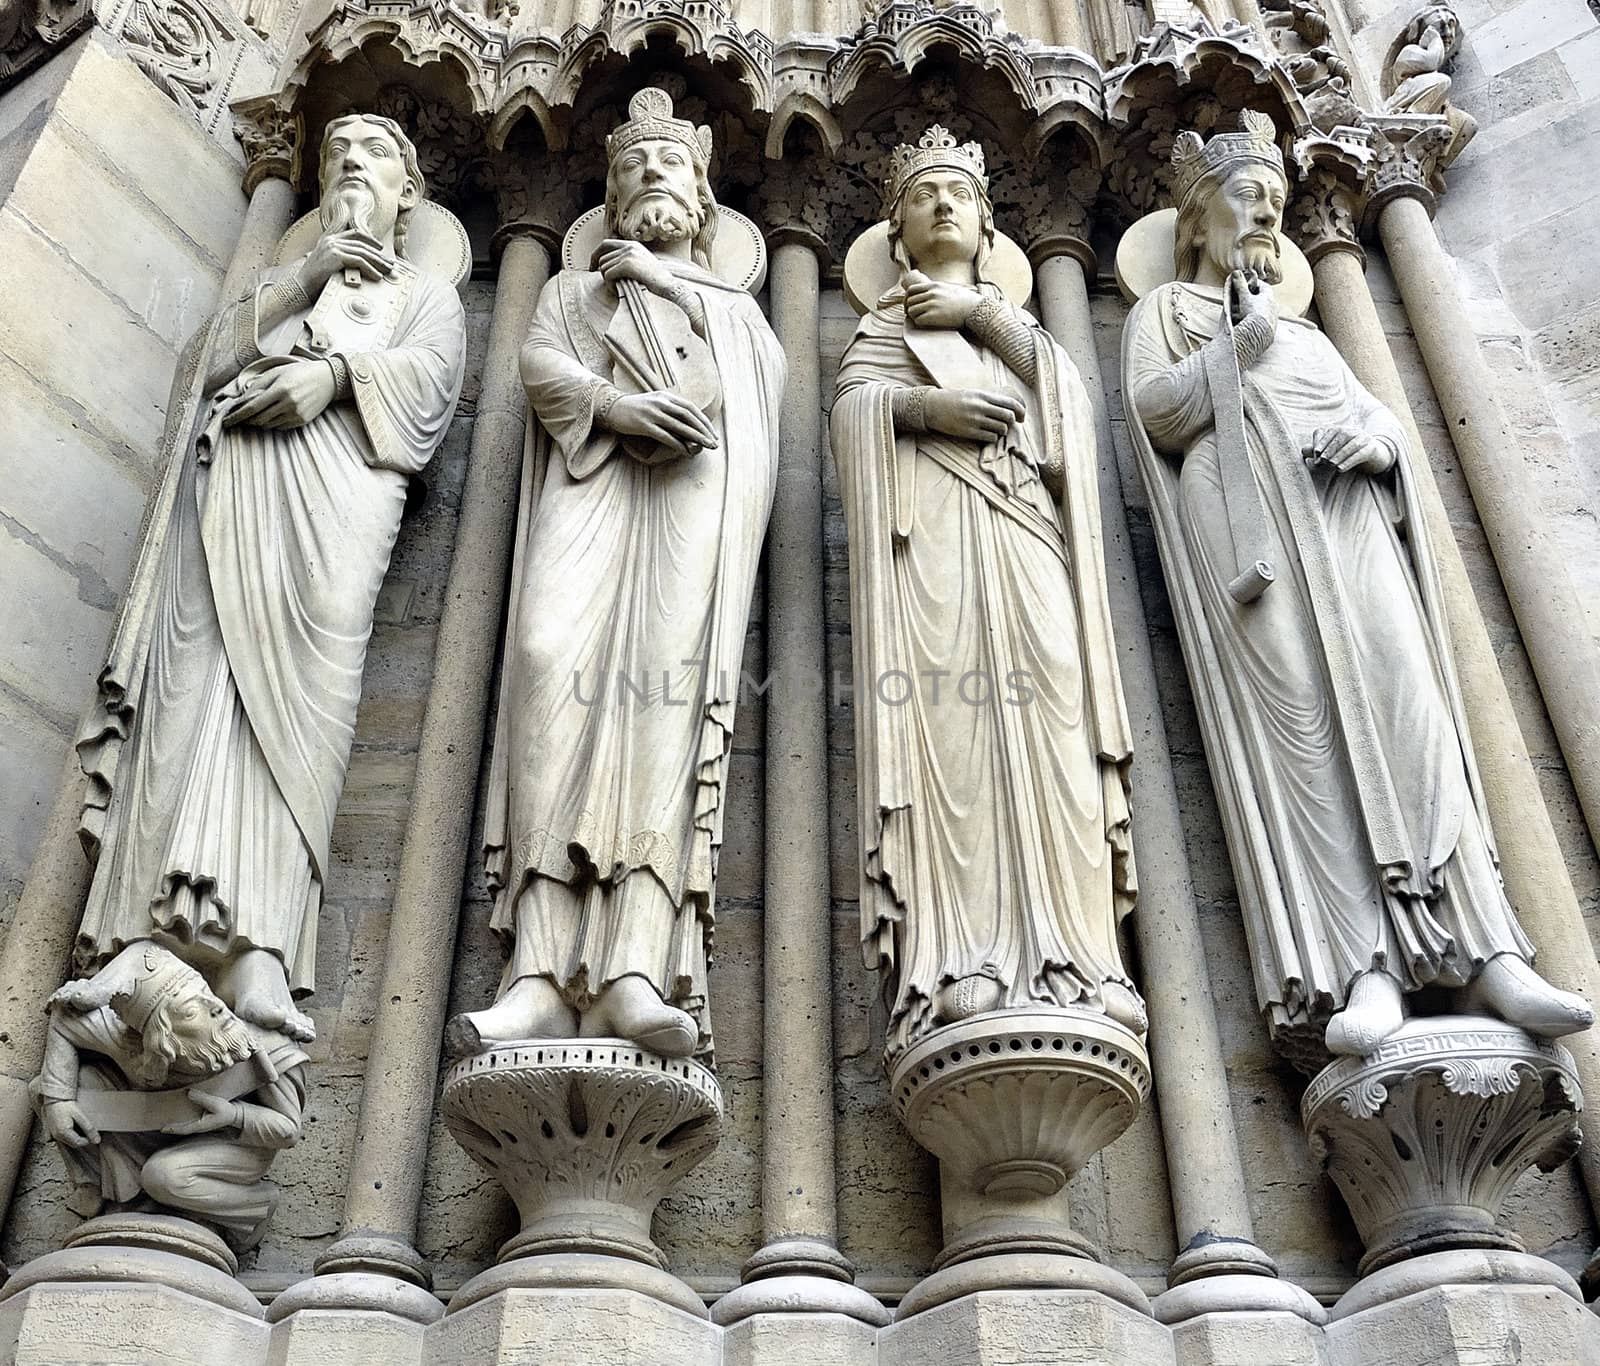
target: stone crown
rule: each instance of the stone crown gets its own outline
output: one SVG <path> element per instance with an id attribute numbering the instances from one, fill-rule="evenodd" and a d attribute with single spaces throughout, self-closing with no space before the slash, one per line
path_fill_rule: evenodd
<path id="1" fill-rule="evenodd" d="M 143 965 L 146 973 L 130 995 L 119 999 L 120 1014 L 127 1025 L 141 1033 L 157 1009 L 164 1001 L 196 983 L 199 974 L 175 956 L 152 946 L 145 952 Z"/>
<path id="2" fill-rule="evenodd" d="M 891 209 L 909 184 L 920 174 L 933 169 L 952 169 L 962 171 L 972 176 L 980 186 L 987 188 L 986 164 L 982 148 L 976 141 L 958 145 L 954 136 L 942 126 L 932 125 L 915 145 L 901 144 L 891 153 L 884 189 L 885 209 Z"/>
<path id="3" fill-rule="evenodd" d="M 1240 131 L 1215 135 L 1207 143 L 1195 132 L 1186 130 L 1178 134 L 1171 153 L 1173 202 L 1180 207 L 1198 185 L 1239 162 L 1254 161 L 1270 166 L 1284 175 L 1284 159 L 1277 142 L 1276 126 L 1270 115 L 1246 109 L 1240 114 Z"/>
<path id="4" fill-rule="evenodd" d="M 697 167 L 702 170 L 707 167 L 712 149 L 712 130 L 707 126 L 696 126 L 692 121 L 673 117 L 673 101 L 668 92 L 656 87 L 644 87 L 629 100 L 629 121 L 622 124 L 607 137 L 606 147 L 608 163 L 613 162 L 628 147 L 646 139 L 669 140 L 683 144 L 689 149 Z"/>

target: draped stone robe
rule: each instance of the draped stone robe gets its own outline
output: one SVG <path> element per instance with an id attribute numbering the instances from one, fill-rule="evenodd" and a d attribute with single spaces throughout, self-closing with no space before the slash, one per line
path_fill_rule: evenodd
<path id="1" fill-rule="evenodd" d="M 263 331 L 257 306 L 266 288 L 294 267 L 270 270 L 214 319 L 199 353 L 203 389 L 192 434 L 185 430 L 152 506 L 149 528 L 100 681 L 102 703 L 78 743 L 89 786 L 83 829 L 99 860 L 76 944 L 79 971 L 92 972 L 134 940 L 154 938 L 204 969 L 253 946 L 280 957 L 296 996 L 313 987 L 317 923 L 334 816 L 350 752 L 373 609 L 399 527 L 409 478 L 425 466 L 448 426 L 463 382 L 465 319 L 456 290 L 399 260 L 394 277 L 353 287 L 336 274 L 314 305 Z M 353 391 L 303 427 L 281 430 L 221 424 L 251 379 L 291 360 L 343 354 Z M 173 396 L 175 422 L 187 416 L 191 376 L 180 374 Z"/>
<path id="2" fill-rule="evenodd" d="M 720 444 L 652 466 L 630 457 L 592 414 L 601 385 L 613 372 L 603 341 L 618 296 L 597 272 L 563 271 L 544 288 L 523 354 L 523 372 L 535 421 L 530 421 L 486 825 L 486 867 L 495 902 L 491 925 L 511 942 L 501 993 L 526 976 L 546 977 L 580 1010 L 623 975 L 639 975 L 697 1020 L 701 1056 L 711 1051 L 705 977 L 740 667 L 751 593 L 775 488 L 778 414 L 785 377 L 783 353 L 753 298 L 694 265 L 662 260 L 700 300 L 724 400 L 712 419 Z"/>
<path id="3" fill-rule="evenodd" d="M 862 873 L 862 938 L 867 965 L 884 970 L 890 1058 L 935 1026 L 934 994 L 960 977 L 989 976 L 999 984 L 1004 1008 L 1082 1004 L 1097 1010 L 1106 981 L 1132 986 L 1119 957 L 1115 926 L 1132 905 L 1135 887 L 1126 785 L 1131 746 L 1112 637 L 1102 552 L 1092 416 L 1074 366 L 1030 320 L 1038 381 L 1031 389 L 991 351 L 974 346 L 986 386 L 1022 397 L 1027 415 L 1003 442 L 983 446 L 933 433 L 896 436 L 892 410 L 895 389 L 934 382 L 906 344 L 903 296 L 897 288 L 863 318 L 841 364 L 830 431 L 848 525 Z M 1062 488 L 1059 506 L 1044 478 Z"/>
<path id="4" fill-rule="evenodd" d="M 1466 984 L 1485 960 L 1502 951 L 1532 956 L 1501 887 L 1448 640 L 1436 563 L 1411 476 L 1412 453 L 1398 420 L 1362 387 L 1325 335 L 1300 318 L 1283 318 L 1265 355 L 1242 373 L 1248 459 L 1265 513 L 1261 550 L 1278 577 L 1255 602 L 1240 605 L 1227 594 L 1234 556 L 1223 499 L 1215 426 L 1201 352 L 1220 327 L 1221 290 L 1176 282 L 1140 301 L 1127 322 L 1123 360 L 1130 419 L 1229 841 L 1262 1005 L 1281 1044 L 1307 1066 L 1321 1059 L 1320 1032 L 1357 973 L 1384 967 L 1408 987 Z M 1349 427 L 1378 438 L 1396 456 L 1392 470 L 1378 476 L 1308 467 L 1301 450 L 1317 428 Z"/>

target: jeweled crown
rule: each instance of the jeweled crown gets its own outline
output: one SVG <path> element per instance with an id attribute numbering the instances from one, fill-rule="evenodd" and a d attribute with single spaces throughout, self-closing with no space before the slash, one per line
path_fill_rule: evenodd
<path id="1" fill-rule="evenodd" d="M 663 139 L 679 142 L 688 148 L 697 167 L 703 170 L 707 167 L 713 146 L 711 129 L 673 116 L 673 101 L 668 92 L 656 87 L 643 87 L 629 101 L 629 121 L 622 124 L 608 136 L 606 146 L 608 163 L 613 162 L 629 146 L 646 139 Z"/>
<path id="2" fill-rule="evenodd" d="M 1240 131 L 1215 135 L 1207 143 L 1195 132 L 1186 130 L 1178 134 L 1171 153 L 1173 203 L 1180 207 L 1198 185 L 1218 172 L 1239 162 L 1254 161 L 1270 166 L 1284 175 L 1284 160 L 1277 142 L 1276 127 L 1270 115 L 1247 109 L 1240 114 Z"/>
<path id="3" fill-rule="evenodd" d="M 986 162 L 982 148 L 976 141 L 958 145 L 954 136 L 942 126 L 934 125 L 928 129 L 915 145 L 903 144 L 896 147 L 891 154 L 884 186 L 885 210 L 891 211 L 905 189 L 918 175 L 933 169 L 954 169 L 968 173 L 987 190 Z"/>

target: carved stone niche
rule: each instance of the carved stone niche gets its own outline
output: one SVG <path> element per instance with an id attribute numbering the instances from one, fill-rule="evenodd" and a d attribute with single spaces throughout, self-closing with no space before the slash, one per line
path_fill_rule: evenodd
<path id="1" fill-rule="evenodd" d="M 1070 1226 L 1066 1184 L 1088 1161 L 1130 1127 L 1152 1086 L 1148 1057 L 1139 1036 L 1098 1012 L 1059 1009 L 986 1013 L 937 1029 L 904 1051 L 891 1066 L 890 1087 L 895 1111 L 915 1140 L 939 1158 L 945 1245 L 930 1275 L 902 1300 L 898 1319 L 978 1289 L 1094 1288 L 1146 1314 L 1149 1306 L 1134 1282 L 1099 1262 L 1099 1250 Z"/>
<path id="2" fill-rule="evenodd" d="M 714 1149 L 725 1127 L 725 1102 L 713 1073 L 693 1060 L 664 1058 L 623 1040 L 598 1038 L 508 1045 L 458 1061 L 445 1076 L 441 1108 L 447 1127 L 470 1156 L 505 1188 L 518 1207 L 522 1228 L 501 1250 L 498 1265 L 463 1287 L 450 1305 L 454 1311 L 508 1286 L 537 1287 L 573 1284 L 638 1290 L 704 1319 L 708 1314 L 698 1295 L 665 1270 L 666 1259 L 651 1237 L 653 1211 L 674 1185 Z"/>
<path id="3" fill-rule="evenodd" d="M 1312 1148 L 1343 1195 L 1367 1249 L 1358 1269 L 1367 1280 L 1350 1293 L 1364 1305 L 1387 1297 L 1383 1287 L 1410 1288 L 1423 1259 L 1482 1250 L 1474 1264 L 1495 1269 L 1493 1279 L 1547 1281 L 1552 1265 L 1526 1255 L 1522 1240 L 1499 1222 L 1500 1207 L 1513 1186 L 1533 1166 L 1549 1172 L 1573 1155 L 1583 1140 L 1577 1119 L 1583 1103 L 1572 1059 L 1565 1049 L 1497 1020 L 1466 1015 L 1412 1018 L 1367 1058 L 1342 1057 L 1315 1076 L 1301 1100 L 1302 1119 Z M 1566 1277 L 1559 1287 L 1577 1296 L 1577 1286 Z"/>

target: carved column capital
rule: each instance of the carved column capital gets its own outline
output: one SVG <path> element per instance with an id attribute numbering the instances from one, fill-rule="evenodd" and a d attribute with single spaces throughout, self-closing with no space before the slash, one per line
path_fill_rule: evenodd
<path id="1" fill-rule="evenodd" d="M 566 230 L 578 213 L 576 189 L 584 177 L 573 174 L 566 158 L 548 154 L 531 159 L 505 154 L 495 161 L 490 171 L 498 213 L 499 224 L 491 239 L 491 254 L 498 258 L 510 240 L 524 236 L 534 238 L 555 258 Z"/>
<path id="2" fill-rule="evenodd" d="M 1329 252 L 1339 250 L 1351 251 L 1365 265 L 1365 255 L 1360 243 L 1360 230 L 1371 188 L 1372 169 L 1375 158 L 1370 135 L 1363 129 L 1341 126 L 1336 137 L 1310 136 L 1297 141 L 1292 158 L 1298 168 L 1298 179 L 1284 218 L 1284 230 L 1313 264 Z"/>
<path id="3" fill-rule="evenodd" d="M 271 95 L 237 101 L 231 105 L 234 133 L 244 150 L 246 165 L 242 183 L 246 194 L 250 196 L 265 179 L 281 179 L 293 186 L 298 182 L 304 136 L 303 116 L 297 112 L 282 108 Z"/>
<path id="4" fill-rule="evenodd" d="M 1368 115 L 1367 123 L 1374 133 L 1375 159 L 1366 221 L 1371 224 L 1387 202 L 1408 196 L 1421 202 L 1432 217 L 1444 188 L 1443 169 L 1455 137 L 1446 117 L 1434 115 L 1413 115 L 1401 116 Z"/>
<path id="5" fill-rule="evenodd" d="M 1069 255 L 1079 260 L 1091 280 L 1097 269 L 1097 257 L 1089 241 L 1095 201 L 1102 181 L 1098 169 L 1082 165 L 1065 172 L 1042 165 L 1024 167 L 1016 164 L 998 167 L 990 183 L 998 213 L 1003 204 L 1020 231 L 1021 242 L 1035 268 L 1054 256 Z"/>
<path id="6" fill-rule="evenodd" d="M 815 153 L 766 162 L 766 173 L 754 198 L 755 213 L 765 232 L 770 247 L 799 242 L 813 250 L 824 269 L 832 258 L 833 204 L 840 198 L 842 175 L 833 162 Z"/>

